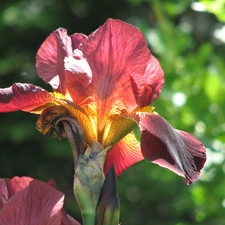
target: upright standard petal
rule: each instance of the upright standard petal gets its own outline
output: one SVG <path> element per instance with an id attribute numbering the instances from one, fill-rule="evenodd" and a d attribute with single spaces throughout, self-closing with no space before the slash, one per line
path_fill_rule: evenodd
<path id="1" fill-rule="evenodd" d="M 53 88 L 55 90 L 67 96 L 67 98 L 71 100 L 72 96 L 74 101 L 79 104 L 81 100 L 77 96 L 81 96 L 87 87 L 87 85 L 91 82 L 92 74 L 91 70 L 86 60 L 83 56 L 83 53 L 77 48 L 81 42 L 85 40 L 86 36 L 81 34 L 73 35 L 72 38 L 67 35 L 67 31 L 63 28 L 59 28 L 51 34 L 46 39 L 39 49 L 36 58 L 36 69 L 38 74 L 45 82 L 50 84 Z"/>
<path id="2" fill-rule="evenodd" d="M 54 102 L 58 99 L 56 97 L 40 87 L 32 84 L 26 84 L 16 83 L 11 86 L 12 87 L 0 89 L 0 112 L 10 112 L 14 111 L 21 110 L 28 112 L 32 111 L 33 110 L 50 102 Z"/>
<path id="3" fill-rule="evenodd" d="M 39 49 L 36 58 L 36 69 L 38 74 L 46 83 L 50 83 L 53 88 L 63 93 L 63 87 L 61 87 L 65 79 L 64 74 L 64 61 L 65 57 L 66 57 L 72 54 L 72 45 L 70 37 L 68 37 L 67 32 L 64 28 L 59 28 L 47 37 L 46 39 Z"/>
<path id="4" fill-rule="evenodd" d="M 132 75 L 131 78 L 132 86 L 135 98 L 139 107 L 143 107 L 148 105 L 152 103 L 153 101 L 157 99 L 161 91 L 162 87 L 164 83 L 164 73 L 158 61 L 155 57 L 151 55 L 148 62 L 147 67 L 145 71 L 144 76 L 140 76 L 136 74 Z"/>
<path id="5" fill-rule="evenodd" d="M 89 90 L 91 95 L 95 96 L 97 103 L 97 109 L 101 118 L 101 114 L 105 114 L 105 100 L 109 108 L 118 100 L 122 102 L 125 108 L 132 110 L 138 106 L 133 93 L 130 77 L 137 75 L 132 79 L 136 79 L 137 76 L 143 76 L 147 67 L 150 56 L 150 52 L 146 41 L 142 33 L 136 28 L 124 22 L 117 20 L 110 19 L 94 32 L 89 35 L 87 41 L 82 44 L 79 49 L 83 52 L 84 56 L 89 64 L 93 75 L 93 83 Z"/>
<path id="6" fill-rule="evenodd" d="M 186 183 L 189 184 L 198 179 L 200 171 L 203 167 L 206 160 L 206 156 L 205 149 L 202 143 L 190 134 L 183 131 L 173 129 L 168 122 L 157 114 L 143 113 L 138 113 L 139 117 L 137 120 L 142 133 L 141 140 L 141 149 L 144 157 L 148 159 L 154 163 L 158 164 L 162 167 L 167 168 L 181 176 L 185 177 Z"/>
<path id="7" fill-rule="evenodd" d="M 107 154 L 106 162 L 105 163 L 104 167 L 104 171 L 106 174 L 113 163 L 116 172 L 117 177 L 118 176 L 126 169 L 136 163 L 144 159 L 140 149 L 140 147 L 133 133 L 130 133 L 126 136 L 113 147 Z"/>
<path id="8" fill-rule="evenodd" d="M 82 42 L 78 48 L 83 54 L 92 72 L 92 81 L 88 86 L 84 94 L 85 97 L 81 103 L 81 107 L 87 107 L 92 111 L 96 118 L 96 130 L 98 131 L 100 137 L 104 132 L 104 130 L 107 125 L 107 119 L 111 114 L 112 110 L 120 112 L 124 110 L 131 112 L 139 106 L 143 106 L 143 103 L 137 99 L 133 90 L 134 82 L 136 85 L 136 92 L 140 93 L 138 85 L 142 82 L 149 83 L 147 72 L 145 77 L 145 72 L 150 70 L 148 66 L 151 55 L 146 41 L 142 33 L 136 28 L 124 22 L 117 20 L 110 19 L 94 32 L 89 35 L 86 40 L 82 40 Z M 74 102 L 77 102 L 77 96 L 74 86 L 68 85 L 67 88 Z M 146 98 L 149 103 L 153 93 L 150 91 Z M 145 88 L 141 87 L 143 94 L 141 95 L 145 95 Z M 142 77 L 140 82 L 136 81 L 140 77 Z M 150 72 L 148 76 L 152 76 Z M 155 88 L 149 88 L 152 90 Z"/>

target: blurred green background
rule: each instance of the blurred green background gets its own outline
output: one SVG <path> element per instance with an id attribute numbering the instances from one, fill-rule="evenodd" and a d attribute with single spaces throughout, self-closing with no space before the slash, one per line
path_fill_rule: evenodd
<path id="1" fill-rule="evenodd" d="M 165 73 L 165 84 L 159 98 L 154 104 L 156 111 L 169 121 L 172 126 L 192 133 L 204 143 L 207 149 L 207 163 L 199 180 L 188 187 L 182 178 L 177 176 L 171 172 L 145 160 L 128 169 L 118 178 L 118 182 L 121 204 L 121 225 L 165 225 L 225 225 L 225 94 L 225 68 L 224 64 L 225 54 L 225 0 L 210 1 L 146 0 L 69 0 L 62 1 L 56 0 L 10 0 L 0 2 L 0 88 L 11 86 L 15 82 L 35 83 L 49 90 L 52 89 L 36 76 L 35 67 L 35 58 L 37 50 L 48 35 L 60 26 L 67 29 L 69 34 L 77 32 L 88 34 L 96 29 L 105 22 L 107 18 L 117 18 L 135 25 L 144 33 L 152 52 L 159 60 Z M 5 114 L 0 114 L 0 177 L 29 176 L 46 181 L 53 177 L 56 181 L 58 188 L 66 194 L 66 212 L 81 221 L 80 213 L 73 196 L 72 188 L 73 176 L 73 163 L 71 150 L 66 140 L 49 139 L 45 138 L 36 130 L 35 125 L 38 116 L 22 112 L 16 112 Z"/>

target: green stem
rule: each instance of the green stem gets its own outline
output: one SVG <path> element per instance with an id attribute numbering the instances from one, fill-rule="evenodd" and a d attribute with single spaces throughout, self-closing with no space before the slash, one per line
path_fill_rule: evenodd
<path id="1" fill-rule="evenodd" d="M 83 225 L 95 225 L 95 216 L 96 212 L 94 211 L 92 211 L 88 210 L 90 211 L 81 212 Z"/>

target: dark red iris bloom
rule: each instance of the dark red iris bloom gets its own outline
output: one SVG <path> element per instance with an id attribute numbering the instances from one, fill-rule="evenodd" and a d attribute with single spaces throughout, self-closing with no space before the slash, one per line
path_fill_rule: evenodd
<path id="1" fill-rule="evenodd" d="M 54 92 L 52 93 L 34 85 L 17 83 L 8 88 L 0 89 L 0 112 L 7 112 L 19 110 L 39 114 L 53 106 L 58 106 L 77 119 L 84 131 L 86 145 L 91 145 L 95 139 L 105 147 L 111 146 L 111 150 L 108 152 L 105 167 L 106 172 L 113 162 L 117 175 L 133 164 L 145 158 L 161 166 L 169 169 L 181 176 L 185 177 L 187 183 L 195 181 L 198 177 L 206 159 L 204 146 L 191 134 L 172 128 L 169 123 L 154 111 L 154 107 L 148 106 L 158 97 L 164 82 L 164 74 L 157 59 L 151 53 L 144 37 L 138 29 L 122 21 L 110 19 L 100 27 L 88 36 L 78 33 L 68 36 L 65 29 L 60 28 L 49 35 L 38 51 L 36 61 L 37 73 L 44 81 L 52 86 Z M 141 139 L 139 145 L 132 131 L 137 124 L 141 131 Z M 37 123 L 38 128 L 44 134 L 40 119 Z"/>
<path id="2" fill-rule="evenodd" d="M 56 225 L 78 225 L 80 224 L 71 217 L 66 214 L 63 208 L 64 196 L 62 192 L 56 191 L 54 181 L 50 181 L 46 183 L 42 181 L 36 180 L 29 177 L 15 177 L 11 179 L 0 179 L 0 224 L 9 225 L 15 224 L 19 225 L 26 224 Z"/>

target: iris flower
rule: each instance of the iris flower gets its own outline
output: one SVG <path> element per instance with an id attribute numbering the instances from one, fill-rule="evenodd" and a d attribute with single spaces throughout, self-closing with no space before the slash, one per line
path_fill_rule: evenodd
<path id="1" fill-rule="evenodd" d="M 190 134 L 173 128 L 167 121 L 154 111 L 154 107 L 150 105 L 159 97 L 164 81 L 164 74 L 157 59 L 151 54 L 143 34 L 136 28 L 120 20 L 108 19 L 102 26 L 87 36 L 78 32 L 68 37 L 66 29 L 60 28 L 51 33 L 43 43 L 37 53 L 36 62 L 37 75 L 52 86 L 54 92 L 49 92 L 41 87 L 30 84 L 15 83 L 11 87 L 0 89 L 0 112 L 7 112 L 19 110 L 32 113 L 41 114 L 36 126 L 42 133 L 47 135 L 49 131 L 43 123 L 42 115 L 52 116 L 51 110 L 55 107 L 60 111 L 74 117 L 83 129 L 85 143 L 90 147 L 94 140 L 99 142 L 104 148 L 111 147 L 107 155 L 104 168 L 105 174 L 113 163 L 117 176 L 129 167 L 145 158 L 161 166 L 169 169 L 179 175 L 185 177 L 186 183 L 189 184 L 197 179 L 206 160 L 205 149 L 202 143 Z M 141 132 L 140 145 L 132 131 L 138 125 Z"/>
<path id="2" fill-rule="evenodd" d="M 46 182 L 41 181 L 28 177 L 15 177 L 11 179 L 0 179 L 0 224 L 8 225 L 15 224 L 31 224 L 54 225 L 79 225 L 79 223 L 65 213 L 64 208 L 63 210 L 64 195 L 60 192 L 55 189 L 55 185 L 53 180 Z"/>

